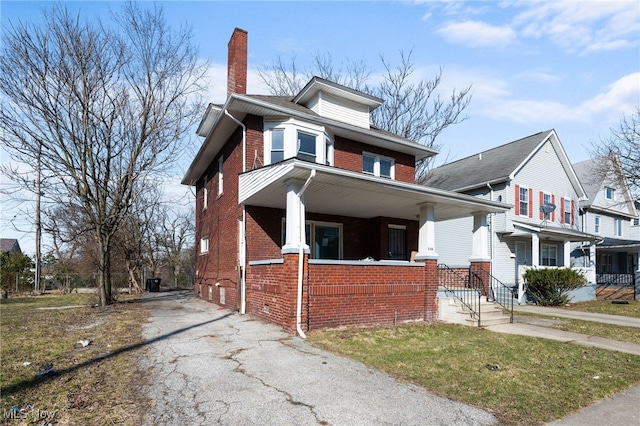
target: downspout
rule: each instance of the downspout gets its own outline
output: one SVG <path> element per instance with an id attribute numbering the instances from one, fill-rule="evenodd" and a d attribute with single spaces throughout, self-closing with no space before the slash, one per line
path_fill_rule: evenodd
<path id="1" fill-rule="evenodd" d="M 297 298 L 296 321 L 296 328 L 300 337 L 307 338 L 301 327 L 302 305 L 302 294 L 303 272 L 304 265 L 303 261 L 304 255 L 305 231 L 305 215 L 303 214 L 302 203 L 302 197 L 304 193 L 311 181 L 315 176 L 316 170 L 312 168 L 310 175 L 300 190 L 297 195 L 299 200 L 300 226 L 300 241 L 298 242 L 299 250 L 298 278 L 297 285 Z"/>
<path id="2" fill-rule="evenodd" d="M 490 253 L 491 261 L 490 259 L 491 276 L 493 276 L 494 266 L 495 243 L 494 232 L 495 229 L 494 224 L 495 214 L 490 212 L 490 231 L 489 235 L 491 239 L 490 249 Z M 490 183 L 489 182 L 485 183 L 490 190 L 490 201 L 494 201 L 494 191 Z"/>
<path id="3" fill-rule="evenodd" d="M 238 237 L 242 239 L 241 243 L 242 247 L 241 260 L 240 268 L 241 268 L 240 274 L 241 278 L 240 287 L 240 314 L 243 315 L 246 313 L 246 283 L 245 279 L 246 267 L 246 209 L 244 203 L 242 205 L 242 235 Z M 242 128 L 242 173 L 246 172 L 246 126 L 239 120 L 234 117 L 225 108 L 225 115 L 226 115 Z"/>

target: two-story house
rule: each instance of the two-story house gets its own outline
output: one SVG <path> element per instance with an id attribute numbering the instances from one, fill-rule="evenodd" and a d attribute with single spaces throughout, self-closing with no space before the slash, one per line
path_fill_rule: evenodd
<path id="1" fill-rule="evenodd" d="M 506 210 L 502 203 L 415 184 L 415 162 L 436 154 L 431 148 L 370 126 L 370 114 L 383 100 L 320 78 L 313 78 L 295 97 L 246 95 L 247 63 L 247 33 L 236 28 L 229 43 L 228 97 L 224 105 L 209 105 L 197 132 L 205 140 L 181 183 L 196 187 L 196 232 L 197 250 L 195 289 L 200 298 L 271 321 L 303 336 L 306 330 L 327 327 L 437 319 L 437 256 L 434 231 L 437 221 L 469 216 L 476 227 L 469 225 L 467 239 L 476 241 L 480 269 L 488 260 L 486 215 Z"/>
<path id="2" fill-rule="evenodd" d="M 595 262 L 597 290 L 597 297 L 603 299 L 613 298 L 617 299 L 626 298 L 633 299 L 637 271 L 639 271 L 640 238 L 633 235 L 635 221 L 639 216 L 619 161 L 615 157 L 593 159 L 573 164 L 574 169 L 585 189 L 587 198 L 579 202 L 581 229 L 600 238 L 590 245 L 576 245 L 572 254 L 578 266 L 592 266 Z"/>
<path id="3" fill-rule="evenodd" d="M 596 238 L 581 231 L 578 215 L 579 201 L 586 199 L 586 194 L 554 130 L 550 129 L 444 165 L 432 170 L 424 183 L 429 186 L 454 191 L 493 201 L 505 202 L 513 207 L 507 212 L 489 215 L 490 237 L 488 243 L 492 261 L 491 269 L 493 278 L 505 285 L 518 288 L 518 301 L 522 303 L 524 299 L 523 272 L 530 267 L 570 267 L 572 244 L 592 241 Z M 455 266 L 463 266 L 467 261 L 464 254 L 470 250 L 465 234 L 468 228 L 468 217 L 439 224 L 436 239 L 440 261 Z M 596 297 L 589 295 L 576 295 L 573 300 Z M 586 270 L 589 279 L 593 281 L 591 270 Z M 596 292 L 592 285 L 590 292 Z"/>

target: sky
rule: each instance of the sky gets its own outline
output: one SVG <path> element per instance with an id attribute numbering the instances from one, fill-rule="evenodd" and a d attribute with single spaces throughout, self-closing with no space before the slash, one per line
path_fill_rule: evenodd
<path id="1" fill-rule="evenodd" d="M 256 69 L 268 67 L 278 58 L 288 61 L 294 58 L 299 68 L 309 67 L 314 54 L 329 54 L 336 66 L 354 61 L 363 61 L 371 71 L 371 83 L 378 80 L 382 71 L 381 56 L 394 65 L 399 62 L 400 52 L 411 51 L 415 80 L 431 79 L 442 68 L 441 95 L 446 98 L 452 90 L 471 86 L 472 100 L 465 112 L 467 119 L 445 130 L 437 141 L 442 147 L 436 164 L 459 159 L 546 130 L 555 129 L 571 163 L 588 159 L 595 143 L 609 136 L 624 114 L 630 114 L 640 103 L 640 1 L 452 1 L 259 1 L 156 1 L 171 26 L 187 25 L 191 28 L 202 59 L 210 63 L 207 102 L 223 103 L 226 95 L 227 44 L 235 26 L 248 31 L 248 94 L 269 94 L 256 75 Z M 18 238 L 23 250 L 31 255 L 35 250 L 32 221 L 24 204 L 17 206 L 5 198 L 0 198 L 0 235 L 4 238 Z M 0 18 L 3 29 L 12 22 L 25 21 L 43 23 L 43 10 L 52 2 L 4 1 L 0 1 Z M 118 10 L 119 2 L 60 2 L 89 19 L 107 18 L 110 9 Z M 178 185 L 191 160 L 185 157 L 173 181 L 165 182 L 168 191 L 185 191 Z M 2 163 L 10 161 L 5 152 L 0 152 Z M 1 186 L 7 187 L 6 178 L 2 177 Z M 141 2 L 150 7 L 153 3 Z"/>

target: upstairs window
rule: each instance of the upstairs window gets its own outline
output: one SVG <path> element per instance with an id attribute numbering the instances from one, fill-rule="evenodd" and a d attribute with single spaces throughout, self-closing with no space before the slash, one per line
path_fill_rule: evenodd
<path id="1" fill-rule="evenodd" d="M 623 233 L 623 222 L 621 218 L 616 218 L 614 224 L 614 232 L 616 237 L 622 237 Z"/>
<path id="2" fill-rule="evenodd" d="M 385 157 L 365 152 L 363 154 L 363 164 L 362 169 L 363 173 L 386 178 L 391 179 L 395 179 L 395 161 L 393 158 Z"/>
<path id="3" fill-rule="evenodd" d="M 598 234 L 600 233 L 600 229 L 601 221 L 600 216 L 596 216 L 595 219 L 594 227 L 594 231 L 597 235 Z"/>
<path id="4" fill-rule="evenodd" d="M 205 175 L 203 181 L 203 210 L 206 210 L 208 205 L 208 177 L 209 176 Z"/>
<path id="5" fill-rule="evenodd" d="M 520 187 L 519 190 L 519 214 L 521 215 L 528 216 L 529 214 L 529 206 L 530 202 L 529 197 L 529 189 L 527 188 Z"/>
<path id="6" fill-rule="evenodd" d="M 614 189 L 609 187 L 606 187 L 605 190 L 605 198 L 608 200 L 613 200 L 614 198 Z"/>
<path id="7" fill-rule="evenodd" d="M 275 163 L 284 160 L 284 129 L 273 129 L 271 132 L 271 163 Z"/>
<path id="8" fill-rule="evenodd" d="M 297 150 L 297 157 L 307 161 L 316 162 L 316 136 L 311 134 L 298 131 L 297 134 L 298 149 Z"/>
<path id="9" fill-rule="evenodd" d="M 201 238 L 200 243 L 200 253 L 203 254 L 208 253 L 209 249 L 209 241 L 208 236 L 205 236 Z"/>
<path id="10" fill-rule="evenodd" d="M 572 224 L 572 204 L 570 199 L 564 199 L 564 207 L 563 211 L 564 217 L 564 223 L 568 224 Z"/>
<path id="11" fill-rule="evenodd" d="M 223 193 L 223 187 L 224 179 L 223 166 L 224 162 L 223 161 L 223 157 L 221 156 L 218 161 L 218 196 L 221 196 Z"/>
<path id="12" fill-rule="evenodd" d="M 334 148 L 332 136 L 326 132 L 324 127 L 304 122 L 294 119 L 289 119 L 284 121 L 272 122 L 265 122 L 264 131 L 264 155 L 263 164 L 268 165 L 277 163 L 288 159 L 295 158 L 320 164 L 333 165 Z"/>

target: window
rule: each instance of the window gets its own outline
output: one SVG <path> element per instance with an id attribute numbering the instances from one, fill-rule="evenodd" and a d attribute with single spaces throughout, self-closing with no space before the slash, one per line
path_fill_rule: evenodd
<path id="1" fill-rule="evenodd" d="M 552 222 L 553 220 L 552 212 L 545 212 L 542 210 L 542 206 L 546 205 L 548 206 L 553 204 L 552 195 L 550 194 L 545 193 L 541 193 L 541 197 L 540 201 L 541 203 L 540 218 L 545 220 L 549 220 L 550 218 Z"/>
<path id="2" fill-rule="evenodd" d="M 209 241 L 208 236 L 205 236 L 201 238 L 200 243 L 200 253 L 203 254 L 207 253 L 209 250 Z"/>
<path id="3" fill-rule="evenodd" d="M 363 162 L 362 169 L 363 173 L 370 174 L 376 176 L 394 179 L 395 169 L 395 160 L 392 158 L 380 156 L 371 153 L 363 152 Z"/>
<path id="4" fill-rule="evenodd" d="M 640 218 L 638 217 L 637 217 L 633 219 L 633 225 L 635 226 L 639 226 L 640 224 Z"/>
<path id="5" fill-rule="evenodd" d="M 606 187 L 605 190 L 605 198 L 609 200 L 613 200 L 614 198 L 614 189 L 609 187 Z"/>
<path id="6" fill-rule="evenodd" d="M 203 181 L 203 210 L 206 210 L 208 206 L 208 177 L 209 176 L 205 175 Z"/>
<path id="7" fill-rule="evenodd" d="M 519 187 L 519 214 L 521 215 L 528 216 L 529 206 L 529 192 L 528 188 Z"/>
<path id="8" fill-rule="evenodd" d="M 596 216 L 595 219 L 594 227 L 594 231 L 597 235 L 598 234 L 600 233 L 600 227 L 601 221 L 600 216 Z"/>
<path id="9" fill-rule="evenodd" d="M 219 196 L 223 194 L 223 183 L 224 179 L 223 168 L 223 157 L 220 157 L 218 161 L 218 196 Z"/>
<path id="10" fill-rule="evenodd" d="M 284 160 L 284 129 L 273 129 L 271 132 L 271 163 L 275 163 Z"/>
<path id="11" fill-rule="evenodd" d="M 264 131 L 264 166 L 280 162 L 287 159 L 296 158 L 321 164 L 333 165 L 334 148 L 332 136 L 326 132 L 324 127 L 304 122 L 292 118 L 284 121 L 274 122 L 265 122 Z"/>
<path id="12" fill-rule="evenodd" d="M 564 223 L 568 224 L 572 224 L 572 204 L 570 199 L 564 199 L 564 207 L 563 211 L 564 217 Z"/>
<path id="13" fill-rule="evenodd" d="M 297 133 L 298 148 L 297 151 L 297 157 L 304 160 L 314 162 L 316 161 L 316 137 L 317 136 L 299 131 Z"/>
<path id="14" fill-rule="evenodd" d="M 337 223 L 306 221 L 305 230 L 305 237 L 310 249 L 310 259 L 329 259 L 338 260 L 342 259 L 342 224 Z M 286 240 L 286 220 L 282 219 L 282 245 Z"/>
<path id="15" fill-rule="evenodd" d="M 614 224 L 614 230 L 615 236 L 620 237 L 622 237 L 623 233 L 623 222 L 621 218 L 616 218 Z"/>
<path id="16" fill-rule="evenodd" d="M 543 244 L 541 246 L 541 264 L 544 266 L 557 266 L 557 246 L 553 245 Z"/>

